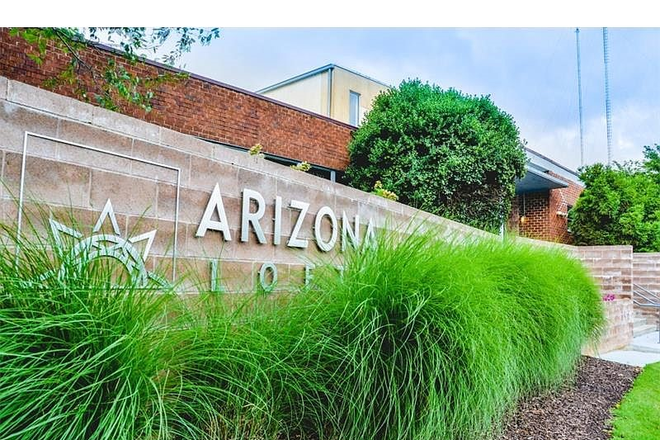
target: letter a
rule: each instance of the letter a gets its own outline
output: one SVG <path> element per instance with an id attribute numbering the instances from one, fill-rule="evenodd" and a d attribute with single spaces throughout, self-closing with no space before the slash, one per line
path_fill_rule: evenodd
<path id="1" fill-rule="evenodd" d="M 216 183 L 195 235 L 197 237 L 204 237 L 207 230 L 214 230 L 222 233 L 225 241 L 231 241 L 230 231 L 218 182 Z M 217 212 L 219 221 L 213 220 L 212 217 L 215 211 Z"/>

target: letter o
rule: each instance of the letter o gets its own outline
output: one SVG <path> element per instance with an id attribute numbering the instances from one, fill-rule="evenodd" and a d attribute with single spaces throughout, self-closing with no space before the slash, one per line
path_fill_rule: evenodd
<path id="1" fill-rule="evenodd" d="M 314 234 L 317 245 L 321 251 L 326 252 L 330 251 L 335 246 L 338 236 L 338 222 L 336 217 L 331 208 L 327 206 L 323 206 L 318 212 L 315 219 L 314 230 Z M 329 241 L 325 242 L 321 235 L 321 225 L 324 216 L 327 216 L 331 222 L 332 233 Z"/>
<path id="2" fill-rule="evenodd" d="M 259 282 L 261 287 L 264 291 L 268 292 L 272 291 L 275 287 L 277 283 L 278 279 L 278 275 L 276 265 L 270 262 L 267 262 L 262 265 L 259 272 Z M 270 270 L 272 274 L 272 280 L 269 284 L 267 281 L 267 272 Z"/>

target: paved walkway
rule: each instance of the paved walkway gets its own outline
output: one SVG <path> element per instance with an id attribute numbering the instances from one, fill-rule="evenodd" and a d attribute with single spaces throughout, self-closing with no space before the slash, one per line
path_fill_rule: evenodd
<path id="1" fill-rule="evenodd" d="M 660 362 L 660 350 L 659 335 L 657 331 L 634 338 L 632 344 L 625 349 L 613 351 L 599 355 L 600 358 L 629 365 L 640 366 L 644 366 L 651 363 Z"/>

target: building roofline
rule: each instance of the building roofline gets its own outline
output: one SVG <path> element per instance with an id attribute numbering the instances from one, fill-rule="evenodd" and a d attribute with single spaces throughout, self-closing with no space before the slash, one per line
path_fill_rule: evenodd
<path id="1" fill-rule="evenodd" d="M 284 80 L 256 91 L 259 94 L 268 92 L 299 81 L 325 72 L 329 70 L 340 69 L 364 78 L 391 89 L 392 86 L 356 71 L 331 63 L 309 71 Z"/>
<path id="2" fill-rule="evenodd" d="M 295 76 L 258 90 L 255 93 L 261 94 L 284 86 L 307 78 L 327 71 L 335 68 L 335 64 L 328 64 L 312 70 Z"/>
<path id="3" fill-rule="evenodd" d="M 579 179 L 579 175 L 576 171 L 569 168 L 544 155 L 537 152 L 537 151 L 530 149 L 532 148 L 525 147 L 525 150 L 549 162 L 567 172 L 573 175 L 577 178 Z"/>
<path id="4" fill-rule="evenodd" d="M 336 68 L 338 68 L 346 71 L 374 82 L 379 84 L 389 89 L 392 89 L 393 87 L 383 82 L 366 75 L 354 70 L 342 66 L 336 65 L 332 65 Z"/>
<path id="5" fill-rule="evenodd" d="M 141 56 L 140 61 L 148 65 L 176 73 L 184 73 L 189 77 L 221 87 L 265 101 L 315 117 L 352 130 L 356 130 L 354 126 L 318 113 L 313 112 L 269 97 L 261 94 L 244 89 L 191 72 L 181 69 L 156 61 Z M 95 48 L 121 56 L 123 56 L 123 51 L 104 44 L 88 41 L 86 43 Z"/>

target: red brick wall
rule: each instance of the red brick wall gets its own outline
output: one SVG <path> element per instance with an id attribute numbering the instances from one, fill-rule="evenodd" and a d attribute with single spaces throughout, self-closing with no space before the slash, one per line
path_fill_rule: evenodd
<path id="1" fill-rule="evenodd" d="M 565 188 L 525 194 L 516 196 L 512 203 L 512 211 L 509 221 L 509 229 L 525 237 L 571 244 L 572 240 L 567 227 L 568 220 L 566 215 L 569 207 L 574 205 L 583 189 L 580 185 L 549 171 L 550 175 L 566 182 L 569 186 Z M 526 220 L 523 224 L 520 220 L 524 213 Z"/>
<path id="2" fill-rule="evenodd" d="M 344 169 L 348 164 L 347 145 L 350 141 L 352 130 L 351 126 L 230 86 L 192 75 L 188 79 L 175 83 L 169 83 L 159 86 L 154 103 L 154 108 L 150 113 L 134 108 L 121 110 L 126 114 L 184 133 L 248 148 L 258 143 L 264 146 L 264 151 L 335 169 Z M 40 67 L 26 55 L 31 47 L 21 39 L 11 37 L 7 28 L 0 28 L 0 75 L 32 85 L 44 88 L 44 81 L 56 75 L 67 62 L 67 57 L 52 46 L 47 60 Z M 109 58 L 113 58 L 119 63 L 125 63 L 121 57 L 100 48 L 91 47 L 82 52 L 82 58 L 90 65 L 101 66 L 106 64 Z M 136 71 L 143 76 L 152 75 L 167 70 L 161 66 L 141 63 L 135 66 L 126 66 L 127 70 Z M 67 96 L 76 97 L 71 87 L 59 87 L 56 92 Z M 87 75 L 86 82 L 92 82 L 91 77 Z"/>
<path id="3" fill-rule="evenodd" d="M 548 235 L 559 242 L 566 243 L 572 243 L 572 238 L 568 230 L 568 220 L 567 215 L 569 207 L 574 206 L 579 196 L 583 190 L 582 186 L 575 182 L 564 178 L 554 173 L 549 172 L 550 175 L 569 184 L 567 188 L 554 189 L 550 191 L 549 206 Z"/>
<path id="4" fill-rule="evenodd" d="M 548 221 L 549 217 L 548 210 L 548 200 L 549 196 L 547 191 L 542 192 L 530 193 L 516 196 L 512 204 L 515 211 L 515 216 L 517 219 L 517 224 L 512 225 L 519 234 L 524 237 L 547 240 L 550 238 L 549 234 Z M 524 222 L 521 220 L 524 215 Z"/>

